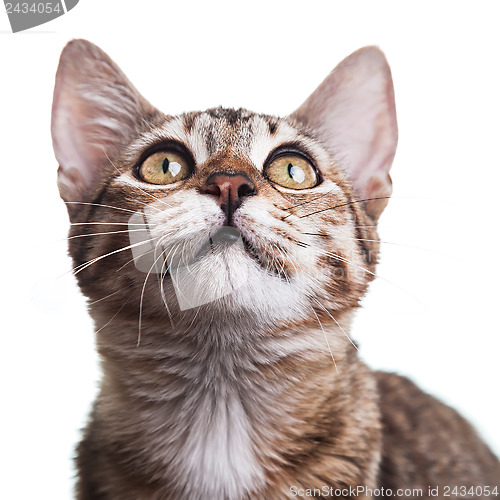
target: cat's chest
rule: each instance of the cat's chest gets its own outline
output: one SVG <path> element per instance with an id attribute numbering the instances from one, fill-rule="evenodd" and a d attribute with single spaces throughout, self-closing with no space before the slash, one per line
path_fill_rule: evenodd
<path id="1" fill-rule="evenodd" d="M 251 497 L 258 498 L 266 483 L 269 470 L 279 451 L 278 443 L 283 443 L 282 429 L 297 428 L 299 422 L 293 417 L 297 399 L 291 386 L 299 383 L 292 369 L 285 370 L 288 359 L 299 351 L 313 356 L 316 351 L 325 347 L 320 337 L 298 333 L 281 339 L 261 338 L 241 345 L 223 349 L 204 349 L 195 353 L 184 346 L 173 342 L 161 350 L 159 339 L 151 344 L 127 349 L 114 347 L 101 350 L 102 354 L 120 356 L 120 371 L 109 375 L 113 382 L 105 388 L 108 401 L 113 400 L 113 412 L 104 417 L 112 427 L 116 424 L 118 412 L 128 428 L 121 433 L 138 462 L 146 464 L 147 473 L 160 487 L 178 492 L 179 498 L 201 499 L 210 498 L 238 500 Z"/>
<path id="2" fill-rule="evenodd" d="M 242 368 L 231 373 L 215 371 L 208 365 L 185 370 L 197 375 L 184 376 L 181 363 L 170 360 L 162 364 L 162 369 L 139 378 L 129 377 L 124 392 L 133 397 L 120 403 L 119 413 L 126 419 L 128 446 L 133 448 L 132 452 L 146 467 L 161 489 L 178 492 L 179 498 L 202 499 L 211 498 L 236 500 L 246 498 L 263 487 L 265 479 L 261 456 L 263 434 L 269 434 L 274 425 L 265 410 L 266 405 L 276 407 L 277 402 L 272 400 L 268 388 L 263 386 Z M 115 397 L 117 392 L 114 385 L 113 390 Z M 113 417 L 116 422 L 116 412 Z"/>
<path id="3" fill-rule="evenodd" d="M 190 498 L 217 498 L 240 499 L 263 484 L 264 475 L 257 457 L 255 423 L 251 419 L 246 409 L 252 398 L 250 393 L 244 394 L 236 387 L 222 382 L 220 387 L 206 387 L 193 391 L 174 411 L 178 416 L 172 415 L 171 424 L 178 428 L 177 439 L 164 451 L 167 455 L 171 454 L 170 467 L 176 471 L 176 476 L 183 478 L 183 489 Z M 183 421 L 188 424 L 182 432 L 178 426 Z"/>

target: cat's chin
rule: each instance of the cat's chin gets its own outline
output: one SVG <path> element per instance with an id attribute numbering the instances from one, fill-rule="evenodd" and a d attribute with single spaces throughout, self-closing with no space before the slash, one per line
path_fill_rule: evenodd
<path id="1" fill-rule="evenodd" d="M 278 270 L 274 271 L 264 260 L 266 256 L 261 256 L 248 240 L 244 238 L 235 230 L 225 228 L 211 237 L 209 243 L 204 245 L 194 252 L 188 262 L 171 268 L 167 279 L 171 280 L 180 311 L 197 308 L 201 306 L 223 310 L 227 315 L 231 310 L 236 313 L 248 309 L 255 311 L 260 310 L 269 314 L 269 307 L 279 310 L 282 306 L 284 297 L 289 296 L 291 307 L 295 308 L 297 298 L 304 290 L 304 284 L 298 275 L 296 280 L 283 276 Z"/>
<path id="2" fill-rule="evenodd" d="M 216 255 L 220 265 L 220 258 L 224 261 L 226 269 L 233 266 L 236 273 L 239 267 L 244 264 L 244 260 L 249 259 L 260 267 L 264 271 L 281 279 L 287 279 L 283 272 L 266 264 L 266 259 L 244 235 L 235 226 L 222 226 L 209 238 L 207 242 L 202 245 L 194 255 L 192 259 L 191 264 L 211 257 Z"/>

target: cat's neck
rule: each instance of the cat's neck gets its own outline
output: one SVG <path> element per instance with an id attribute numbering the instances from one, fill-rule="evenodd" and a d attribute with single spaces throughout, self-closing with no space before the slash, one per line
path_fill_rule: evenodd
<path id="1" fill-rule="evenodd" d="M 104 360 L 114 366 L 115 373 L 125 372 L 128 381 L 132 380 L 135 373 L 140 377 L 157 371 L 165 375 L 186 376 L 186 380 L 193 384 L 237 383 L 244 372 L 250 379 L 261 376 L 262 369 L 281 368 L 293 364 L 299 372 L 313 364 L 327 363 L 333 376 L 338 375 L 339 368 L 346 360 L 351 361 L 354 346 L 348 337 L 351 318 L 347 315 L 338 318 L 335 324 L 324 325 L 318 317 L 316 323 L 305 322 L 292 325 L 251 325 L 251 318 L 214 317 L 209 320 L 204 316 L 194 320 L 143 319 L 139 325 L 137 319 L 118 314 L 109 323 L 96 318 L 98 349 Z M 273 378 L 282 379 L 282 372 L 271 370 L 266 376 L 266 381 Z"/>
<path id="2" fill-rule="evenodd" d="M 311 325 L 305 324 L 270 334 L 248 330 L 222 321 L 207 323 L 192 323 L 189 330 L 166 322 L 143 321 L 139 342 L 137 322 L 120 318 L 98 332 L 98 348 L 104 359 L 102 389 L 106 397 L 109 421 L 128 427 L 127 436 L 129 448 L 137 440 L 137 449 L 156 449 L 154 456 L 166 465 L 166 476 L 179 478 L 178 490 L 189 494 L 189 498 L 198 498 L 198 492 L 212 492 L 212 498 L 241 498 L 247 493 L 260 488 L 269 480 L 268 475 L 299 445 L 304 433 L 310 433 L 309 424 L 333 396 L 347 392 L 356 359 L 354 349 L 339 326 L 322 328 L 321 324 Z M 191 484 L 188 478 L 197 476 L 197 485 Z M 152 460 L 152 454 L 148 453 L 142 459 Z"/>
<path id="3" fill-rule="evenodd" d="M 143 320 L 139 331 L 137 320 L 117 316 L 113 322 L 97 329 L 97 347 L 103 358 L 105 372 L 126 386 L 141 386 L 141 393 L 150 382 L 161 382 L 164 390 L 158 391 L 157 385 L 152 385 L 148 400 L 168 401 L 172 398 L 168 391 L 173 380 L 176 391 L 182 384 L 188 392 L 194 387 L 212 387 L 218 395 L 218 388 L 230 387 L 243 393 L 254 384 L 261 392 L 266 390 L 266 385 L 273 386 L 273 392 L 287 393 L 289 383 L 318 366 L 333 379 L 339 375 L 339 370 L 346 363 L 351 363 L 355 348 L 348 338 L 349 318 L 338 321 L 338 325 L 323 326 L 321 322 L 314 324 L 304 323 L 272 330 L 251 328 L 242 320 L 233 323 L 226 318 L 217 318 L 211 321 L 182 321 L 178 323 L 161 320 Z M 284 374 L 294 375 L 288 379 Z"/>

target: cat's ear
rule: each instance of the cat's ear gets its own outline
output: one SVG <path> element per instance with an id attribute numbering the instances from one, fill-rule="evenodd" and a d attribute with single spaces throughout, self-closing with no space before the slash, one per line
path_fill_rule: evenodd
<path id="1" fill-rule="evenodd" d="M 365 210 L 376 221 L 384 208 L 392 191 L 392 183 L 389 172 L 396 149 L 398 135 L 392 79 L 390 69 L 383 53 L 377 47 L 365 47 L 352 54 L 340 63 L 298 110 L 290 116 L 313 129 L 338 161 L 347 171 L 359 199 L 381 198 L 365 202 Z"/>
<path id="2" fill-rule="evenodd" d="M 114 62 L 98 47 L 84 40 L 72 40 L 62 51 L 56 78 L 52 114 L 52 136 L 55 155 L 59 163 L 58 184 L 61 196 L 65 201 L 78 202 L 89 200 L 102 183 L 105 172 L 109 172 L 110 165 L 109 158 L 132 138 L 142 120 L 155 112 L 154 108 L 141 96 Z"/>

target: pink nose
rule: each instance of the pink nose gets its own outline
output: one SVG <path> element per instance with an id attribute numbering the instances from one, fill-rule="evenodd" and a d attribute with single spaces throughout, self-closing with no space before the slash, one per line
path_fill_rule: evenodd
<path id="1" fill-rule="evenodd" d="M 225 173 L 218 173 L 210 175 L 201 191 L 202 193 L 212 195 L 222 209 L 226 212 L 233 212 L 241 205 L 243 198 L 257 194 L 253 182 L 245 175 L 238 173 L 233 174 Z"/>

